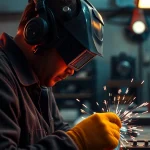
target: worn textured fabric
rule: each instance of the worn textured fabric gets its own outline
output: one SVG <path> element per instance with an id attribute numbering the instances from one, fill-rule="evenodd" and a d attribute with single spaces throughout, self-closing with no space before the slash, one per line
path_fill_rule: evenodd
<path id="1" fill-rule="evenodd" d="M 42 150 L 78 150 L 74 142 L 66 133 L 70 128 L 67 123 L 64 122 L 60 114 L 55 101 L 53 93 L 51 88 L 44 87 L 40 87 L 39 82 L 36 76 L 32 70 L 29 66 L 25 57 L 20 49 L 16 45 L 11 37 L 5 33 L 3 33 L 0 38 L 0 150 L 37 150 L 35 149 Z"/>

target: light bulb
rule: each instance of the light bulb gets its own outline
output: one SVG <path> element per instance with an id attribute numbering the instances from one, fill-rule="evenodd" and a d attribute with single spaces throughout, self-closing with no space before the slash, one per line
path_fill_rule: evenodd
<path id="1" fill-rule="evenodd" d="M 138 7 L 141 8 L 146 8 L 144 9 L 150 8 L 150 1 L 148 0 L 139 0 Z"/>
<path id="2" fill-rule="evenodd" d="M 132 26 L 132 30 L 137 34 L 142 34 L 146 29 L 146 28 L 145 24 L 141 21 L 138 21 L 134 22 Z"/>

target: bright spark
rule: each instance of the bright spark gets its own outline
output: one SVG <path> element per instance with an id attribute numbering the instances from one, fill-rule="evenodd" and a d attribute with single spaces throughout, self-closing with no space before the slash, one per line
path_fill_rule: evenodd
<path id="1" fill-rule="evenodd" d="M 135 101 L 136 97 L 132 98 L 128 99 L 130 100 L 125 100 L 125 95 L 123 96 L 122 100 L 121 100 L 119 95 L 114 97 L 113 96 L 113 101 L 115 108 L 114 112 L 120 117 L 122 124 L 122 128 L 120 130 L 120 146 L 125 148 L 126 147 L 125 143 L 128 143 L 127 139 L 125 138 L 127 135 L 133 140 L 135 140 L 135 137 L 131 135 L 135 132 L 141 132 L 144 130 L 138 127 L 140 126 L 132 125 L 131 127 L 132 122 L 135 121 L 133 118 L 137 118 L 141 117 L 140 115 L 148 113 L 148 111 L 143 112 L 139 113 L 134 113 L 134 111 L 142 107 L 144 107 L 148 105 L 150 103 L 145 102 L 138 106 L 137 105 L 133 105 L 134 104 L 134 99 Z M 110 112 L 110 105 L 108 100 L 104 100 L 104 102 L 103 102 L 105 107 L 103 109 L 102 107 L 102 112 Z M 125 107 L 127 108 L 120 108 L 120 102 L 123 101 L 123 104 L 129 104 Z M 93 112 L 92 113 L 92 114 L 97 112 L 94 112 L 88 108 L 85 104 L 82 104 L 83 106 Z M 128 94 L 129 90 L 129 88 L 127 88 L 124 94 Z M 82 109 L 80 109 L 83 114 L 88 113 Z M 121 89 L 119 89 L 117 94 L 121 94 Z M 105 92 L 107 89 L 107 87 L 105 86 L 103 86 Z M 111 95 L 112 97 L 112 93 L 109 93 L 109 99 Z M 96 105 L 100 107 L 98 102 L 96 102 Z M 79 99 L 75 99 L 79 102 L 81 101 Z M 144 79 L 141 83 L 142 84 L 144 83 Z M 132 108 L 132 109 L 130 108 L 132 105 L 134 106 Z M 133 79 L 131 79 L 131 82 L 133 82 Z M 85 119 L 84 117 L 81 118 Z"/>
<path id="2" fill-rule="evenodd" d="M 133 82 L 133 78 L 132 77 L 131 82 Z"/>

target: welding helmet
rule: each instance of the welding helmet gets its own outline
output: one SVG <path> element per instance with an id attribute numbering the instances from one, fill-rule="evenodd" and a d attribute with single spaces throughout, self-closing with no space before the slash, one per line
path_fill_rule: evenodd
<path id="1" fill-rule="evenodd" d="M 34 0 L 36 8 L 39 12 L 39 16 L 32 19 L 25 27 L 24 36 L 26 41 L 30 44 L 36 44 L 43 40 L 47 38 L 47 47 L 52 46 L 56 48 L 61 56 L 68 66 L 72 68 L 76 71 L 80 69 L 97 55 L 103 56 L 103 29 L 104 23 L 102 17 L 96 9 L 89 1 L 85 0 L 66 0 L 68 1 L 62 0 L 49 1 L 41 0 Z M 49 9 L 45 9 L 47 5 L 46 2 L 50 4 L 48 4 Z M 54 40 L 49 40 L 52 34 Z M 49 13 L 48 17 L 45 16 Z M 34 27 L 37 26 L 37 28 Z M 75 12 L 77 13 L 72 13 Z"/>
<path id="2" fill-rule="evenodd" d="M 71 36 L 68 36 L 63 42 L 63 43 L 58 50 L 60 54 L 64 60 L 68 65 L 70 67 L 77 71 L 80 69 L 97 55 L 102 56 L 103 56 L 103 28 L 104 24 L 103 20 L 101 16 L 93 5 L 87 1 L 81 0 L 80 0 L 81 8 L 77 16 L 74 17 L 68 21 L 64 22 L 64 26 L 66 30 L 70 33 Z"/>

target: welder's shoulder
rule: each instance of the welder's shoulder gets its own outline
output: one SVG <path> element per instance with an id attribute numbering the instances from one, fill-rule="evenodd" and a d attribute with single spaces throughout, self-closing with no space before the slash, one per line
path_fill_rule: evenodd
<path id="1" fill-rule="evenodd" d="M 14 77 L 14 74 L 12 69 L 11 64 L 8 58 L 4 52 L 0 50 L 0 79 L 6 79 L 8 81 L 12 81 Z"/>

